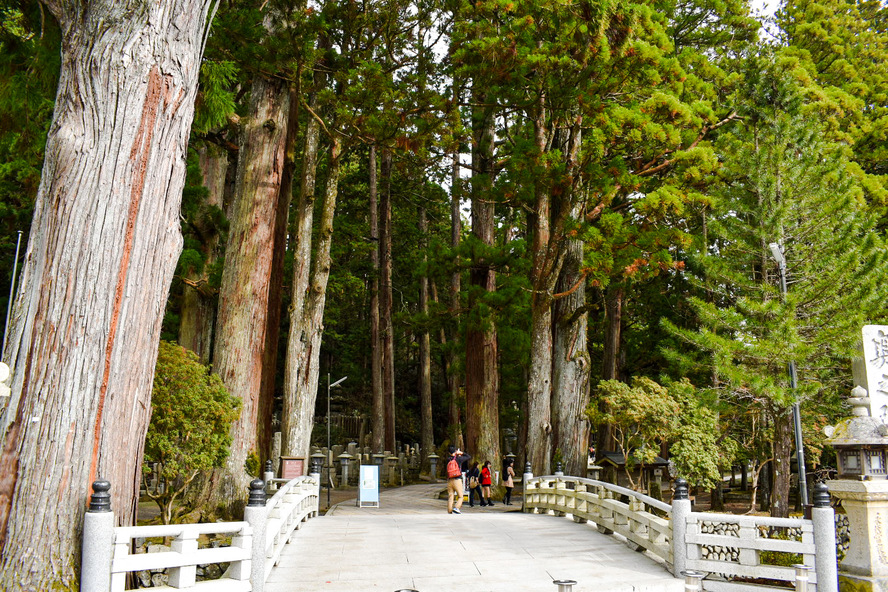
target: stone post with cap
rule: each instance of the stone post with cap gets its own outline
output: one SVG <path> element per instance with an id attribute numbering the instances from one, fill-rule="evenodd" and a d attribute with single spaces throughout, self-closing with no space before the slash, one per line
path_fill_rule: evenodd
<path id="1" fill-rule="evenodd" d="M 816 559 L 815 568 L 818 592 L 836 592 L 838 588 L 838 572 L 837 567 L 835 513 L 831 505 L 830 494 L 826 484 L 821 482 L 814 485 L 812 516 Z"/>
<path id="2" fill-rule="evenodd" d="M 527 506 L 528 498 L 528 482 L 534 478 L 531 464 L 528 460 L 525 464 L 522 480 L 522 511 L 526 512 L 530 511 Z"/>
<path id="3" fill-rule="evenodd" d="M 686 542 L 687 524 L 687 518 L 691 512 L 691 503 L 689 497 L 689 489 L 688 482 L 681 477 L 675 480 L 675 487 L 672 500 L 672 509 L 671 513 L 672 529 L 673 573 L 674 577 L 682 577 L 682 572 L 687 570 L 688 555 Z"/>
<path id="4" fill-rule="evenodd" d="M 113 553 L 114 523 L 114 515 L 111 508 L 110 484 L 107 480 L 99 479 L 92 484 L 93 493 L 90 498 L 89 508 L 84 516 L 80 586 L 81 590 L 93 592 L 111 592 L 111 572 Z"/>
<path id="5" fill-rule="evenodd" d="M 276 489 L 272 481 L 275 479 L 275 475 L 274 464 L 272 460 L 268 459 L 265 464 L 264 471 L 264 480 L 266 484 L 267 494 L 273 491 Z"/>
<path id="6" fill-rule="evenodd" d="M 247 505 L 244 511 L 244 520 L 250 525 L 252 532 L 252 549 L 250 571 L 251 592 L 263 592 L 265 580 L 266 538 L 266 526 L 268 514 L 266 503 L 265 483 L 257 478 L 250 483 L 250 491 Z"/>

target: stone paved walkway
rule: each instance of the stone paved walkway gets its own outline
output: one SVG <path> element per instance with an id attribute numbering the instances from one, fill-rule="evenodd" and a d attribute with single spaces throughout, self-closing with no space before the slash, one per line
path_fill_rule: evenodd
<path id="1" fill-rule="evenodd" d="M 266 592 L 359 592 L 363 590 L 437 592 L 558 592 L 552 580 L 569 578 L 578 582 L 573 592 L 683 592 L 683 581 L 673 578 L 664 567 L 643 554 L 632 551 L 615 537 L 602 535 L 592 526 L 575 523 L 569 519 L 521 513 L 518 506 L 507 507 L 500 504 L 487 508 L 463 506 L 462 515 L 447 515 L 445 501 L 436 498 L 443 486 L 439 483 L 412 486 L 381 492 L 380 508 L 357 508 L 352 500 L 333 507 L 327 515 L 310 520 L 297 532 L 265 586 Z"/>

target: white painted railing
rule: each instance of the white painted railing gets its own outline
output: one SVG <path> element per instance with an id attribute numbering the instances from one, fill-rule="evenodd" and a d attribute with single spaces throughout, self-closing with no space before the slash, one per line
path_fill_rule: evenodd
<path id="1" fill-rule="evenodd" d="M 672 505 L 619 486 L 595 480 L 566 476 L 534 477 L 526 472 L 524 482 L 524 512 L 570 515 L 577 522 L 592 522 L 605 534 L 617 533 L 637 550 L 645 550 L 664 561 L 677 577 L 686 572 L 702 572 L 706 577 L 702 582 L 703 589 L 713 592 L 749 592 L 779 587 L 778 582 L 798 582 L 798 572 L 795 566 L 770 565 L 763 561 L 766 552 L 786 556 L 799 555 L 793 562 L 811 568 L 808 584 L 809 592 L 837 592 L 837 575 L 834 515 L 825 486 L 819 483 L 815 491 L 815 505 L 812 519 L 793 518 L 789 519 L 691 512 L 685 482 L 678 484 Z"/>
<path id="2" fill-rule="evenodd" d="M 547 476 L 528 480 L 525 484 L 524 495 L 524 510 L 531 512 L 551 511 L 557 515 L 570 514 L 576 522 L 593 521 L 604 534 L 618 533 L 638 549 L 645 549 L 672 566 L 672 531 L 669 518 L 672 509 L 670 505 L 634 491 L 605 482 L 577 477 Z M 629 498 L 628 504 L 620 501 L 621 495 Z"/>
<path id="3" fill-rule="evenodd" d="M 715 592 L 741 592 L 747 590 L 761 590 L 761 586 L 736 580 L 766 579 L 793 583 L 796 578 L 796 570 L 793 566 L 767 565 L 761 561 L 763 552 L 800 555 L 793 563 L 816 567 L 817 559 L 813 521 L 799 518 L 774 518 L 758 516 L 738 516 L 710 513 L 691 513 L 687 518 L 687 530 L 685 539 L 687 546 L 687 569 L 711 573 L 704 583 L 705 589 Z M 814 590 L 817 583 L 817 569 L 809 575 L 809 589 Z"/>
<path id="4" fill-rule="evenodd" d="M 265 567 L 264 579 L 267 580 L 273 568 L 279 561 L 284 548 L 296 530 L 300 529 L 303 523 L 310 518 L 317 516 L 319 505 L 319 491 L 318 482 L 312 478 L 298 478 L 293 480 L 275 479 L 271 482 L 282 485 L 265 507 L 266 512 Z"/>
<path id="5" fill-rule="evenodd" d="M 125 588 L 127 574 L 147 570 L 166 570 L 169 585 L 153 588 L 159 590 L 186 589 L 211 589 L 215 592 L 261 592 L 270 573 L 294 532 L 308 519 L 318 514 L 319 488 L 317 474 L 290 480 L 273 480 L 282 485 L 272 499 L 266 501 L 261 480 L 253 481 L 244 521 L 232 522 L 125 527 L 114 527 L 114 516 L 110 509 L 109 483 L 100 481 L 93 485 L 95 492 L 84 520 L 81 590 L 92 592 L 122 592 Z M 156 537 L 171 538 L 170 551 L 133 554 L 134 540 Z M 202 565 L 226 563 L 230 565 L 220 579 L 196 582 L 197 567 Z M 198 548 L 198 538 L 204 535 L 228 535 L 232 537 L 230 547 Z"/>

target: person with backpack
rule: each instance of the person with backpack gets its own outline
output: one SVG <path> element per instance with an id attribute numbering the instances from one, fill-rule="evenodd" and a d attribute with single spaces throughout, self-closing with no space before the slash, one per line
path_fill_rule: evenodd
<path id="1" fill-rule="evenodd" d="M 480 473 L 479 464 L 477 461 L 473 463 L 472 467 L 467 474 L 469 493 L 469 506 L 474 508 L 474 497 L 476 494 L 482 507 L 486 505 L 482 496 L 482 493 L 480 485 Z"/>
<path id="2" fill-rule="evenodd" d="M 450 456 L 448 460 L 445 464 L 445 469 L 447 477 L 447 505 L 448 513 L 461 514 L 460 510 L 463 500 L 463 480 L 462 465 L 472 458 L 466 453 L 452 445 L 448 449 Z M 454 507 L 454 494 L 457 498 Z"/>
<path id="3" fill-rule="evenodd" d="M 481 477 L 480 482 L 482 490 L 482 506 L 483 504 L 486 497 L 486 506 L 492 506 L 494 505 L 491 499 L 492 476 L 490 467 L 492 463 L 488 460 L 485 462 L 481 471 Z"/>

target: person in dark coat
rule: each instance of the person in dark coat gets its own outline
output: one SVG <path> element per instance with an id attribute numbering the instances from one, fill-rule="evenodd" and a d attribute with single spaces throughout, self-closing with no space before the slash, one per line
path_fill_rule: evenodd
<path id="1" fill-rule="evenodd" d="M 474 496 L 477 495 L 481 506 L 485 506 L 486 504 L 482 496 L 480 481 L 481 474 L 478 462 L 474 462 L 467 474 L 469 489 L 469 506 L 474 508 Z"/>

